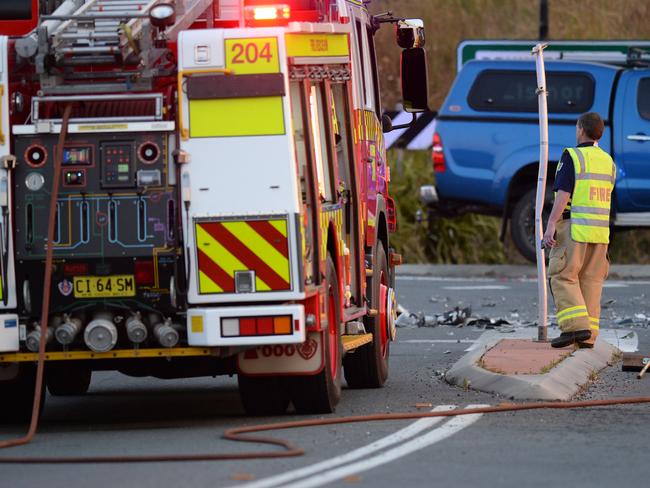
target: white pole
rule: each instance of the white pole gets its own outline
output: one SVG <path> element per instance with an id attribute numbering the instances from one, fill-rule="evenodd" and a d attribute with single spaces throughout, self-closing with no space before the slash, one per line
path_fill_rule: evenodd
<path id="1" fill-rule="evenodd" d="M 537 88 L 539 115 L 540 139 L 540 148 L 535 215 L 535 232 L 538 290 L 538 341 L 547 341 L 547 293 L 546 282 L 545 253 L 542 247 L 543 227 L 542 216 L 545 198 L 548 158 L 548 122 L 546 81 L 543 52 L 547 45 L 539 43 L 533 48 L 532 54 L 536 56 Z"/>

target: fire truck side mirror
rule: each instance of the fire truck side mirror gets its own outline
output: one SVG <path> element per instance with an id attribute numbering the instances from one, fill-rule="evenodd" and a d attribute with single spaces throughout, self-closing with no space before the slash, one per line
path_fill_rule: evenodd
<path id="1" fill-rule="evenodd" d="M 425 46 L 425 39 L 424 22 L 420 19 L 404 19 L 397 22 L 395 27 L 396 33 L 396 41 L 399 47 L 403 49 L 420 48 Z"/>
<path id="2" fill-rule="evenodd" d="M 428 85 L 426 55 L 425 50 L 419 46 L 418 48 L 403 49 L 401 56 L 401 75 L 402 93 L 404 110 L 411 113 L 424 112 L 429 110 L 428 105 Z"/>
<path id="3" fill-rule="evenodd" d="M 391 132 L 393 129 L 392 119 L 386 114 L 383 114 L 382 117 L 381 121 L 382 125 L 382 131 L 385 133 Z"/>

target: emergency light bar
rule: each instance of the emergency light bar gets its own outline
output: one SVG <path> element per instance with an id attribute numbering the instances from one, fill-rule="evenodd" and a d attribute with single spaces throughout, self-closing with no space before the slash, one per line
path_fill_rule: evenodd
<path id="1" fill-rule="evenodd" d="M 287 4 L 277 4 L 273 5 L 260 5 L 244 6 L 244 16 L 245 20 L 248 25 L 266 25 L 282 25 L 287 23 L 291 18 L 291 7 Z"/>

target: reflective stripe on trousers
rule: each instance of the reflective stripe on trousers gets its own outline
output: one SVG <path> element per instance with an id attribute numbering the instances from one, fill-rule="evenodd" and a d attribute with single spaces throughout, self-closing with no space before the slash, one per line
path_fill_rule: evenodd
<path id="1" fill-rule="evenodd" d="M 588 314 L 586 306 L 582 305 L 577 306 L 569 307 L 557 312 L 557 316 L 558 324 L 562 324 L 568 320 L 579 317 L 588 317 Z"/>

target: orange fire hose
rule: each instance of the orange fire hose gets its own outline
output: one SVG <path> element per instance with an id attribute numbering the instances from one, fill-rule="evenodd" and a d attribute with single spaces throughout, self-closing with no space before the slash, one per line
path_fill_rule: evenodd
<path id="1" fill-rule="evenodd" d="M 233 460 L 282 458 L 300 456 L 304 454 L 304 450 L 283 439 L 261 436 L 244 435 L 258 432 L 330 425 L 377 421 L 389 421 L 441 417 L 453 417 L 463 415 L 545 409 L 569 409 L 618 405 L 650 403 L 650 397 L 632 397 L 604 400 L 594 400 L 574 402 L 551 402 L 508 404 L 497 406 L 439 412 L 404 412 L 294 421 L 264 424 L 227 429 L 222 438 L 233 441 L 264 444 L 281 447 L 281 451 L 246 452 L 236 453 L 165 454 L 124 456 L 117 455 L 97 456 L 40 456 L 28 457 L 22 456 L 0 457 L 0 464 L 126 463 Z M 37 431 L 43 385 L 43 379 L 51 281 L 53 248 L 49 243 L 53 242 L 55 211 L 58 194 L 63 147 L 66 136 L 71 109 L 69 104 L 65 109 L 54 164 L 54 175 L 51 196 L 48 233 L 41 325 L 42 330 L 39 350 L 34 400 L 30 425 L 27 434 L 23 437 L 0 442 L 0 449 L 27 444 L 32 440 Z"/>
<path id="2" fill-rule="evenodd" d="M 54 232 L 54 223 L 56 216 L 56 206 L 58 198 L 64 144 L 67 134 L 72 105 L 68 104 L 64 110 L 61 129 L 55 155 L 52 187 L 50 200 L 45 269 L 41 322 L 41 334 L 38 357 L 34 399 L 31 420 L 27 434 L 20 438 L 0 442 L 0 448 L 4 448 L 26 444 L 31 442 L 37 430 L 40 413 L 41 399 L 43 392 L 44 363 L 48 323 L 52 271 Z"/>

